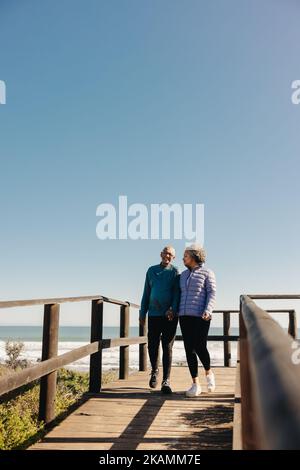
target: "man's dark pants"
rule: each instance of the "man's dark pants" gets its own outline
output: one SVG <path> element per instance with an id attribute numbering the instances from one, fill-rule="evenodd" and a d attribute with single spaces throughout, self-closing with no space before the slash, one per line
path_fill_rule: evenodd
<path id="1" fill-rule="evenodd" d="M 177 316 L 172 320 L 168 320 L 166 316 L 153 317 L 149 316 L 148 321 L 148 351 L 152 370 L 156 370 L 158 367 L 158 357 L 160 340 L 161 340 L 163 353 L 162 359 L 163 369 L 163 380 L 169 379 L 170 375 L 172 360 L 172 352 L 173 344 L 175 339 L 178 320 Z"/>

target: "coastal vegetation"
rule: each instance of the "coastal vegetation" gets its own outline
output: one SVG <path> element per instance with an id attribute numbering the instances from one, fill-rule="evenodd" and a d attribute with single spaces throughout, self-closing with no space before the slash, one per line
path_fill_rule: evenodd
<path id="1" fill-rule="evenodd" d="M 44 423 L 38 420 L 39 396 L 39 380 L 27 385 L 21 387 L 16 395 L 0 402 L 0 450 L 24 449 L 38 440 L 44 435 L 46 431 Z M 79 404 L 84 394 L 88 390 L 89 378 L 89 374 L 66 369 L 60 369 L 57 375 L 56 418 L 53 424 L 57 424 L 62 419 L 75 407 Z M 0 366 L 0 378 L 7 374 L 13 374 L 25 368 L 34 365 L 27 360 L 20 357 L 24 349 L 24 344 L 20 342 L 7 341 L 5 347 L 7 359 Z M 116 371 L 108 371 L 103 374 L 103 383 L 110 382 L 116 378 Z"/>

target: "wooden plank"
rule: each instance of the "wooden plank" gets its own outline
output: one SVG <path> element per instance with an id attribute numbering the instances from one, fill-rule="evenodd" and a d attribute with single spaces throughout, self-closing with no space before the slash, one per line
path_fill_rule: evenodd
<path id="1" fill-rule="evenodd" d="M 161 394 L 159 390 L 149 391 L 148 384 L 148 371 L 131 374 L 126 380 L 118 380 L 105 386 L 99 394 L 89 395 L 89 399 L 62 422 L 45 436 L 43 440 L 30 448 L 42 450 L 50 449 L 65 450 L 87 449 L 108 450 L 125 450 L 136 449 L 140 450 L 221 449 L 230 449 L 232 444 L 235 368 L 214 368 L 217 384 L 216 393 L 206 393 L 204 373 L 200 377 L 204 392 L 198 397 L 190 399 L 185 396 L 185 391 L 188 387 L 191 379 L 187 367 L 172 367 L 171 381 L 174 393 L 169 396 Z"/>
<path id="2" fill-rule="evenodd" d="M 134 337 L 127 337 L 111 339 L 103 339 L 101 343 L 102 343 L 102 347 L 103 349 L 115 347 L 120 346 L 128 346 L 136 344 L 143 344 L 147 343 L 147 337 L 145 336 L 138 336 Z"/>
<path id="3" fill-rule="evenodd" d="M 254 429 L 254 421 L 255 419 L 253 406 L 252 379 L 250 372 L 250 358 L 249 345 L 247 335 L 247 331 L 241 310 L 239 319 L 240 327 L 240 339 L 239 343 L 240 361 L 240 373 L 241 393 L 244 399 L 241 401 L 242 427 L 242 446 L 243 450 L 256 450 L 256 437 Z M 242 301 L 241 303 L 241 308 L 242 310 Z"/>
<path id="4" fill-rule="evenodd" d="M 248 338 L 249 357 L 248 366 L 242 362 L 242 349 L 241 353 L 241 373 L 245 368 L 251 373 L 251 382 L 250 387 L 244 388 L 242 383 L 242 412 L 245 399 L 252 391 L 252 406 L 247 412 L 253 424 L 254 448 L 259 449 L 287 450 L 300 448 L 300 405 L 299 401 L 300 391 L 300 370 L 297 361 L 293 361 L 292 354 L 294 341 L 267 312 L 257 306 L 253 300 L 246 296 L 241 296 L 241 310 Z M 244 412 L 242 418 L 242 424 L 244 429 Z M 243 434 L 243 448 L 245 439 Z"/>
<path id="5" fill-rule="evenodd" d="M 102 378 L 102 350 L 103 328 L 103 299 L 92 300 L 91 317 L 91 322 L 90 343 L 98 342 L 99 346 L 98 351 L 90 355 L 89 384 L 89 392 L 98 392 L 101 390 Z"/>
<path id="6" fill-rule="evenodd" d="M 239 340 L 239 336 L 237 335 L 210 335 L 207 337 L 207 341 L 237 341 Z M 174 338 L 178 341 L 178 340 L 182 341 L 182 335 L 178 335 Z"/>
<path id="7" fill-rule="evenodd" d="M 140 308 L 140 305 L 130 302 L 126 302 L 104 296 L 97 294 L 99 295 L 85 296 L 74 297 L 52 298 L 30 299 L 23 300 L 1 301 L 0 304 L 0 308 L 11 308 L 29 306 L 51 304 L 59 304 L 71 302 L 85 302 L 94 300 L 101 299 L 105 302 L 117 305 L 124 305 L 124 306 L 128 305 L 134 308 Z"/>
<path id="8" fill-rule="evenodd" d="M 98 342 L 97 342 L 80 347 L 74 350 L 51 359 L 46 360 L 36 365 L 15 373 L 0 378 L 0 395 L 1 395 L 18 388 L 56 370 L 57 369 L 88 355 L 98 350 L 99 346 Z"/>
<path id="9" fill-rule="evenodd" d="M 225 339 L 223 344 L 224 352 L 224 366 L 226 367 L 230 367 L 231 365 L 231 345 L 230 341 L 226 340 Z M 230 312 L 224 312 L 223 315 L 223 336 L 226 337 L 230 336 Z"/>
<path id="10" fill-rule="evenodd" d="M 247 294 L 247 298 L 248 297 L 251 299 L 264 299 L 262 300 L 274 299 L 281 300 L 300 299 L 300 294 Z"/>
<path id="11" fill-rule="evenodd" d="M 139 371 L 146 371 L 147 369 L 147 343 L 145 343 L 139 345 Z M 145 321 L 143 324 L 139 324 L 139 336 L 143 337 L 147 337 L 147 332 L 148 326 L 147 317 Z"/>
<path id="12" fill-rule="evenodd" d="M 97 352 L 102 345 L 102 349 L 113 347 L 128 345 L 139 344 L 144 342 L 148 339 L 145 337 L 132 337 L 130 338 L 104 339 L 101 342 L 97 341 L 75 349 L 69 352 L 47 360 L 18 372 L 0 378 L 0 395 L 5 394 L 42 377 L 58 369 L 89 355 Z"/>
<path id="13" fill-rule="evenodd" d="M 235 394 L 234 409 L 233 432 L 233 450 L 242 450 L 242 429 L 241 406 L 241 396 L 240 373 L 240 364 L 238 361 L 236 369 L 236 379 Z"/>
<path id="14" fill-rule="evenodd" d="M 60 308 L 59 304 L 44 305 L 43 341 L 42 344 L 42 362 L 43 362 L 57 356 L 58 350 L 59 313 Z M 42 377 L 40 385 L 39 408 L 39 420 L 49 424 L 55 417 L 55 406 L 56 392 L 57 372 L 53 371 Z"/>
<path id="15" fill-rule="evenodd" d="M 288 332 L 295 340 L 297 337 L 297 317 L 296 312 L 297 311 L 293 310 L 289 312 L 289 319 Z"/>
<path id="16" fill-rule="evenodd" d="M 129 374 L 129 346 L 121 346 L 119 353 L 119 379 L 127 379 Z M 120 338 L 127 338 L 129 335 L 129 331 L 130 315 L 129 306 L 127 305 L 125 306 L 121 306 L 120 313 Z"/>

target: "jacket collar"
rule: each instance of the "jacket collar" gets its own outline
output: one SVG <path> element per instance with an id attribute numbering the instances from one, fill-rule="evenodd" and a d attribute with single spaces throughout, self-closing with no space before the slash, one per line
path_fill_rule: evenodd
<path id="1" fill-rule="evenodd" d="M 202 266 L 202 264 L 200 264 L 196 266 L 192 269 L 188 268 L 188 269 L 190 272 L 194 272 L 201 268 Z"/>

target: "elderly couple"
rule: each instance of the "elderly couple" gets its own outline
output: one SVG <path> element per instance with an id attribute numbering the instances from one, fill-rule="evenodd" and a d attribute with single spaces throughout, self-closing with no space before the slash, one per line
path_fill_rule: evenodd
<path id="1" fill-rule="evenodd" d="M 168 394 L 172 393 L 170 382 L 170 376 L 172 357 L 172 349 L 176 334 L 177 325 L 179 320 L 183 338 L 187 362 L 192 379 L 192 385 L 186 392 L 186 397 L 196 397 L 202 392 L 198 376 L 198 356 L 205 370 L 208 391 L 212 393 L 215 389 L 215 378 L 210 366 L 210 356 L 206 346 L 211 317 L 215 302 L 216 290 L 215 276 L 212 271 L 203 267 L 205 260 L 205 252 L 199 245 L 192 245 L 185 249 L 183 260 L 186 269 L 179 275 L 178 269 L 170 263 L 175 257 L 175 249 L 171 246 L 166 246 L 161 253 L 161 263 L 150 267 L 147 271 L 139 318 L 141 324 L 144 324 L 148 312 L 148 350 L 152 370 L 149 384 L 150 388 L 156 388 L 158 380 L 158 360 L 160 339 L 162 343 L 163 354 L 162 358 L 163 372 L 163 378 L 161 388 L 162 393 Z"/>

